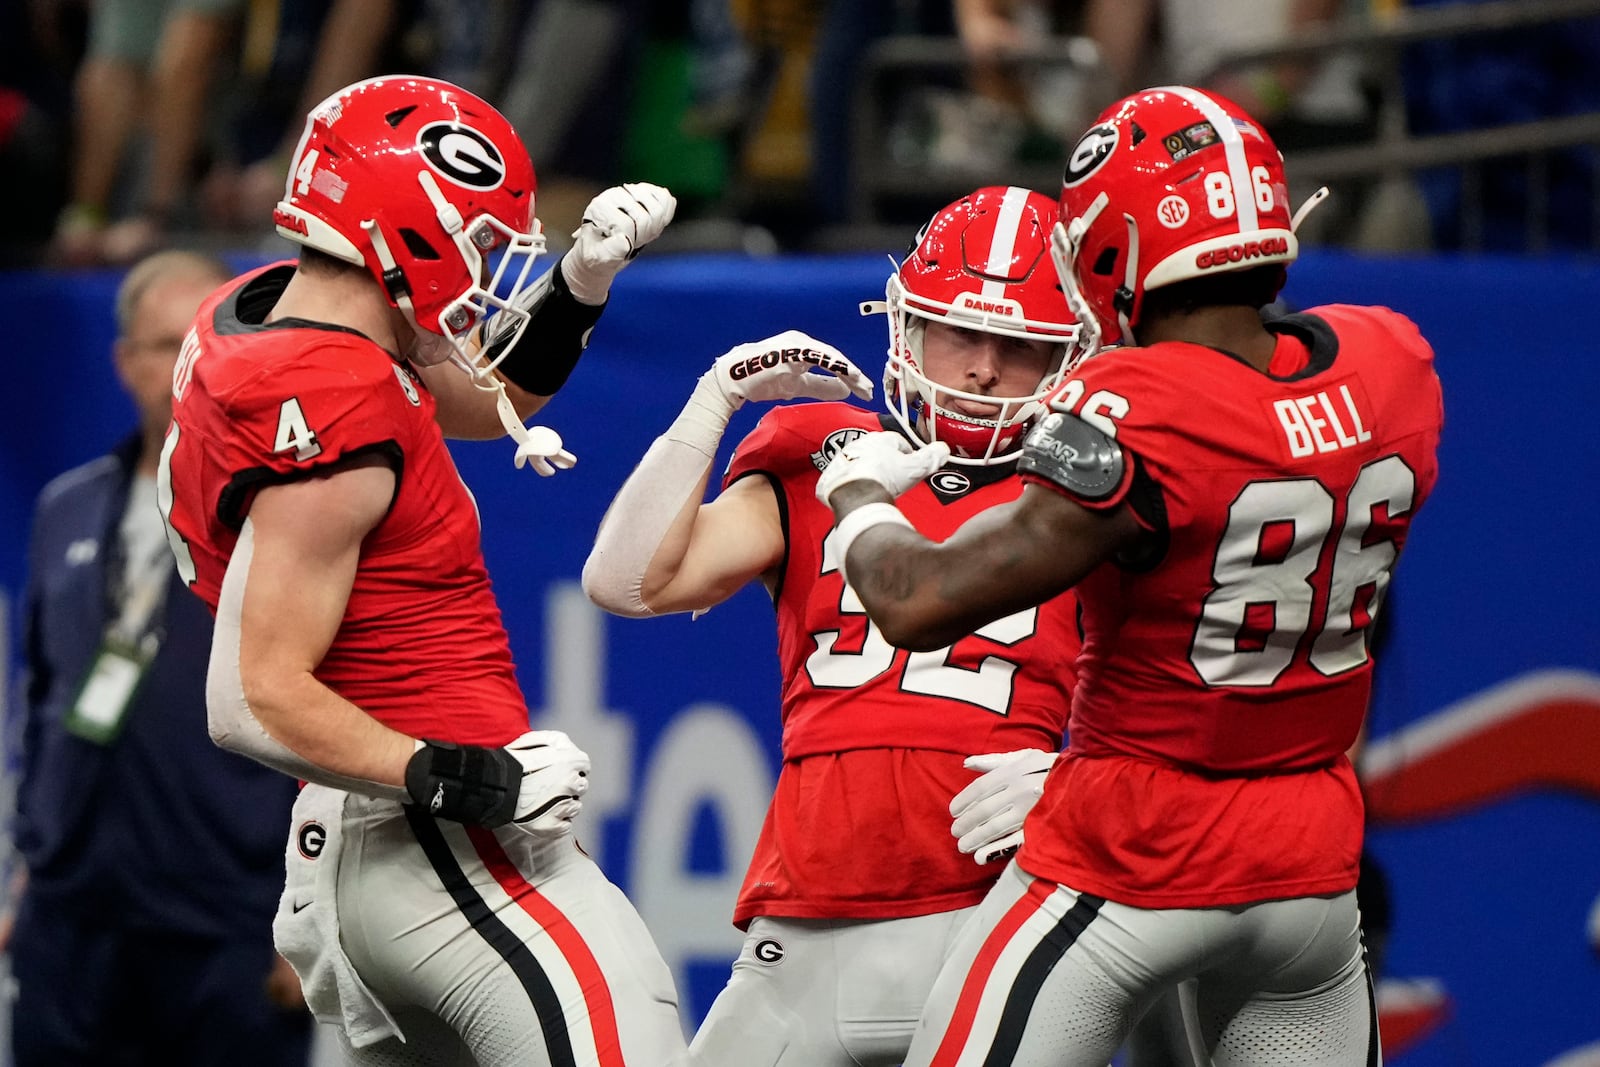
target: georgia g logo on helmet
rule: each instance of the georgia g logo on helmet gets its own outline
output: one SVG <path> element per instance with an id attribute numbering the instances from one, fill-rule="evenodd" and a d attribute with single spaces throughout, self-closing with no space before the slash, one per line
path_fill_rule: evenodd
<path id="1" fill-rule="evenodd" d="M 484 191 L 496 189 L 505 179 L 505 167 L 503 155 L 486 136 L 471 127 L 448 121 L 437 121 L 424 126 L 418 134 L 417 143 L 424 158 L 432 169 L 453 183 L 470 189 Z"/>
<path id="2" fill-rule="evenodd" d="M 1063 186 L 1072 187 L 1088 178 L 1105 162 L 1117 145 L 1119 134 L 1116 125 L 1107 123 L 1092 127 L 1083 134 L 1068 159 L 1063 176 Z"/>

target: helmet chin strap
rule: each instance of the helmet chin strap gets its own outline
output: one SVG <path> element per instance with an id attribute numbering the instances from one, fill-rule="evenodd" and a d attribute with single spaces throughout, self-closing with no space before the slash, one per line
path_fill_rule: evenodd
<path id="1" fill-rule="evenodd" d="M 1069 225 L 1058 221 L 1052 229 L 1050 238 L 1051 256 L 1070 309 L 1080 325 L 1076 342 L 1081 354 L 1069 364 L 1069 368 L 1094 355 L 1101 347 L 1102 331 L 1097 318 L 1078 285 L 1073 267 L 1089 227 L 1109 201 L 1107 195 L 1102 192 L 1091 204 L 1085 215 L 1073 219 Z"/>
<path id="2" fill-rule="evenodd" d="M 1136 344 L 1130 320 L 1137 294 L 1136 288 L 1139 252 L 1139 234 L 1137 222 L 1133 216 L 1125 213 L 1124 217 L 1128 233 L 1128 252 L 1122 290 L 1126 295 L 1125 303 L 1117 308 L 1119 325 L 1124 338 L 1123 344 Z"/>
<path id="3" fill-rule="evenodd" d="M 446 199 L 432 175 L 424 170 L 419 170 L 417 176 L 418 182 L 434 207 L 437 220 L 456 246 L 470 277 L 475 278 L 479 264 L 474 262 L 476 252 L 463 236 L 464 223 L 458 209 Z M 499 388 L 503 396 L 503 386 L 498 386 L 499 379 L 482 372 L 466 354 L 460 353 L 451 338 L 445 338 L 451 350 L 450 358 L 461 369 L 466 372 L 476 387 L 489 391 Z M 440 327 L 449 328 L 442 320 Z"/>
<path id="4" fill-rule="evenodd" d="M 383 284 L 388 295 L 392 299 L 415 334 L 420 334 L 421 330 L 417 321 L 408 283 L 391 252 L 381 228 L 374 219 L 362 220 L 361 226 L 366 233 L 382 268 Z"/>

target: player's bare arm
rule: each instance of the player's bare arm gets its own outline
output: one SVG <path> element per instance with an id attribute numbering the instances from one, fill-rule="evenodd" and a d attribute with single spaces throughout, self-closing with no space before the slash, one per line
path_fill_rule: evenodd
<path id="1" fill-rule="evenodd" d="M 338 776 L 403 788 L 406 765 L 415 747 L 414 740 L 383 725 L 321 683 L 314 675 L 342 623 L 364 539 L 385 516 L 397 487 L 391 468 L 376 461 L 260 490 L 246 519 L 253 545 L 242 561 L 248 567 L 239 613 L 238 676 L 243 699 L 269 735 L 311 765 Z M 237 553 L 229 571 L 241 562 Z"/>
<path id="2" fill-rule="evenodd" d="M 883 523 L 867 527 L 849 546 L 845 569 L 866 610 L 891 644 L 917 651 L 946 647 L 984 624 L 1061 593 L 1081 580 L 1090 570 L 1140 534 L 1138 523 L 1126 507 L 1106 513 L 1089 510 L 1050 489 L 1030 484 L 1015 502 L 990 509 L 969 520 L 944 543 L 931 542 L 905 524 Z M 841 520 L 864 505 L 885 502 L 886 491 L 870 482 L 843 485 L 831 498 Z"/>
<path id="3" fill-rule="evenodd" d="M 783 562 L 784 534 L 777 499 L 771 484 L 763 478 L 751 477 L 737 481 L 714 500 L 688 512 L 691 522 L 676 543 L 670 534 L 647 568 L 641 595 L 656 613 L 706 609 L 724 601 L 752 580 L 770 574 Z"/>

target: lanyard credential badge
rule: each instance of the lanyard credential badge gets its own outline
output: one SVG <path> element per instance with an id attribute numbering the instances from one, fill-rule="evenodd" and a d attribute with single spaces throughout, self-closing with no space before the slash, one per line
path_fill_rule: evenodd
<path id="1" fill-rule="evenodd" d="M 103 745 L 110 744 L 119 735 L 129 708 L 141 685 L 159 648 L 159 640 L 153 632 L 137 642 L 127 642 L 110 635 L 106 637 L 91 664 L 62 723 L 68 731 L 86 740 Z"/>
<path id="2" fill-rule="evenodd" d="M 164 641 L 164 608 L 174 562 L 155 504 L 160 500 L 155 478 L 139 476 L 132 483 L 119 532 L 121 551 L 113 556 L 106 573 L 108 606 L 112 608 L 101 642 L 84 675 L 62 722 L 68 732 L 95 744 L 110 745 L 119 736 L 132 705 Z"/>

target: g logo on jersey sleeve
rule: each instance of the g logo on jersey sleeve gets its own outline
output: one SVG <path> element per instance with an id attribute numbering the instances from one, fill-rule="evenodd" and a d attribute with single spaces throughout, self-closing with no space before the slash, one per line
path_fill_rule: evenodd
<path id="1" fill-rule="evenodd" d="M 424 126 L 418 134 L 417 145 L 430 168 L 455 184 L 475 190 L 491 190 L 497 188 L 505 178 L 504 156 L 487 137 L 473 128 L 453 122 L 439 121 Z"/>

